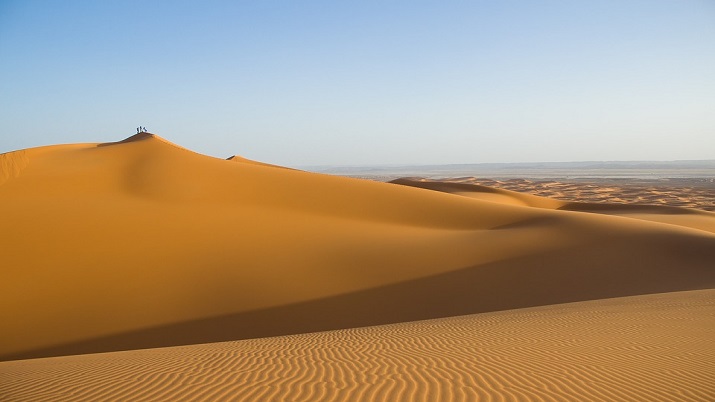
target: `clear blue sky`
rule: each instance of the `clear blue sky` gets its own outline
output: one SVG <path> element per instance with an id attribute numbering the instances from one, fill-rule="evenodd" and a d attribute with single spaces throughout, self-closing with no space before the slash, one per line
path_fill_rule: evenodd
<path id="1" fill-rule="evenodd" d="M 0 0 L 0 152 L 59 143 L 116 141 L 133 134 L 139 124 L 173 142 L 202 153 L 223 158 L 236 153 L 254 159 L 291 166 L 318 165 L 417 164 L 549 161 L 715 159 L 715 0 L 412 1 L 65 1 Z"/>

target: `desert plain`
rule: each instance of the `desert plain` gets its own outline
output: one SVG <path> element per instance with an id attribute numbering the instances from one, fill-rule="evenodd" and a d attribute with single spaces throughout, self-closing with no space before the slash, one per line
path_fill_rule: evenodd
<path id="1" fill-rule="evenodd" d="M 626 400 L 711 401 L 715 399 L 715 222 L 711 190 L 680 192 L 675 188 L 618 192 L 615 187 L 526 181 L 500 182 L 476 178 L 447 179 L 403 178 L 386 183 L 288 169 L 235 156 L 226 160 L 198 154 L 153 134 L 142 133 L 118 142 L 54 145 L 0 154 L 0 330 L 0 401 L 191 400 L 382 401 L 509 400 Z"/>

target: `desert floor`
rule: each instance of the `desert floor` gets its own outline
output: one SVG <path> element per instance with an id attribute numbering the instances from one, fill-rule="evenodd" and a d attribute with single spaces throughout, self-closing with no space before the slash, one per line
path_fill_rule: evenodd
<path id="1" fill-rule="evenodd" d="M 594 178 L 574 180 L 512 179 L 491 179 L 471 177 L 460 178 L 447 178 L 439 180 L 456 183 L 466 183 L 504 189 L 568 201 L 598 203 L 622 203 L 648 205 L 658 205 L 694 208 L 711 211 L 715 211 L 715 178 L 681 178 L 655 179 L 650 180 L 626 178 Z"/>
<path id="2" fill-rule="evenodd" d="M 715 400 L 715 217 L 711 187 L 707 185 L 645 186 L 641 183 L 571 183 L 465 178 L 438 180 L 406 178 L 384 183 L 304 172 L 234 157 L 224 160 L 197 154 L 146 132 L 115 143 L 56 145 L 0 154 L 0 208 L 7 212 L 0 223 L 0 273 L 0 400 L 306 400 Z"/>

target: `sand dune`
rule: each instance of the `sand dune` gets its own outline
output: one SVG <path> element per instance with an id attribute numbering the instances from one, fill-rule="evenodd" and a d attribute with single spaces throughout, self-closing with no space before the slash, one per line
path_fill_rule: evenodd
<path id="1" fill-rule="evenodd" d="M 660 199 L 654 200 L 652 196 L 658 196 L 665 191 L 651 193 L 651 197 L 640 196 L 632 201 L 641 203 L 627 203 L 621 198 L 623 194 L 612 188 L 595 189 L 591 192 L 598 197 L 591 197 L 582 190 L 578 190 L 577 195 L 569 197 L 561 196 L 561 198 L 575 198 L 582 201 L 575 202 L 529 194 L 534 191 L 535 183 L 527 180 L 511 180 L 508 187 L 514 190 L 477 184 L 482 180 L 471 178 L 432 180 L 421 178 L 403 178 L 391 181 L 392 183 L 443 192 L 467 197 L 479 200 L 557 210 L 585 212 L 625 217 L 681 226 L 715 233 L 715 212 L 670 205 Z M 569 188 L 579 188 L 579 185 L 567 184 Z M 541 183 L 537 185 L 549 186 L 554 183 Z M 499 182 L 488 180 L 491 184 Z M 650 199 L 650 204 L 643 202 Z M 558 187 L 562 187 L 560 182 Z"/>
<path id="2" fill-rule="evenodd" d="M 672 206 L 693 208 L 715 212 L 715 179 L 670 179 L 657 181 L 651 180 L 601 179 L 591 179 L 587 181 L 576 181 L 562 182 L 551 180 L 539 180 L 517 179 L 499 180 L 469 177 L 439 179 L 443 182 L 478 185 L 484 187 L 507 190 L 567 201 L 598 203 L 611 203 Z"/>
<path id="3" fill-rule="evenodd" d="M 27 166 L 28 159 L 25 151 L 17 151 L 10 153 L 0 154 L 0 185 L 9 179 L 17 177 L 23 169 Z"/>
<path id="4" fill-rule="evenodd" d="M 285 167 L 266 163 L 245 158 L 238 155 L 234 155 L 226 159 L 229 161 L 246 164 L 262 166 L 269 167 L 278 168 L 282 169 L 295 170 L 290 168 Z"/>
<path id="5" fill-rule="evenodd" d="M 221 343 L 8 362 L 0 363 L 0 396 L 13 401 L 84 401 L 107 400 L 157 401 L 193 400 L 198 401 L 351 401 L 537 400 L 542 401 L 715 401 L 715 316 L 715 290 L 704 290 L 591 301 L 362 328 Z"/>
<path id="6" fill-rule="evenodd" d="M 217 159 L 197 154 L 150 134 L 141 134 L 116 143 L 63 145 L 30 149 L 2 155 L 5 181 L 0 186 L 0 209 L 13 212 L 3 217 L 0 235 L 3 280 L 0 284 L 0 356 L 3 360 L 180 345 L 356 327 L 621 296 L 712 288 L 715 283 L 715 235 L 707 231 L 713 216 L 700 212 L 688 215 L 690 223 L 628 218 L 554 209 L 556 201 L 489 190 L 500 202 L 399 185 L 315 174 L 254 163 Z"/>

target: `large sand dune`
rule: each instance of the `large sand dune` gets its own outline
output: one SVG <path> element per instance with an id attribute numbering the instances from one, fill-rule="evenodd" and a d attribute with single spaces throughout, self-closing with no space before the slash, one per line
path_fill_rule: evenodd
<path id="1" fill-rule="evenodd" d="M 301 172 L 236 158 L 227 161 L 197 154 L 150 134 L 141 134 L 117 143 L 62 145 L 30 149 L 1 155 L 0 207 L 4 212 L 0 230 L 2 277 L 0 284 L 0 356 L 4 360 L 168 346 L 329 330 L 623 296 L 712 288 L 715 283 L 715 236 L 712 232 L 713 213 L 651 210 L 637 217 L 569 210 L 551 200 L 489 191 L 489 199 L 461 194 Z"/>
<path id="2" fill-rule="evenodd" d="M 151 134 L 140 134 L 116 143 L 60 145 L 0 154 L 0 230 L 0 323 L 0 360 L 0 377 L 0 400 L 25 401 L 162 400 L 714 400 L 715 213 L 702 210 L 654 205 L 567 201 L 482 185 L 474 179 L 448 180 L 402 179 L 390 184 L 307 173 L 233 156 L 228 161 L 199 155 Z M 682 196 L 677 205 L 691 205 Z"/>

